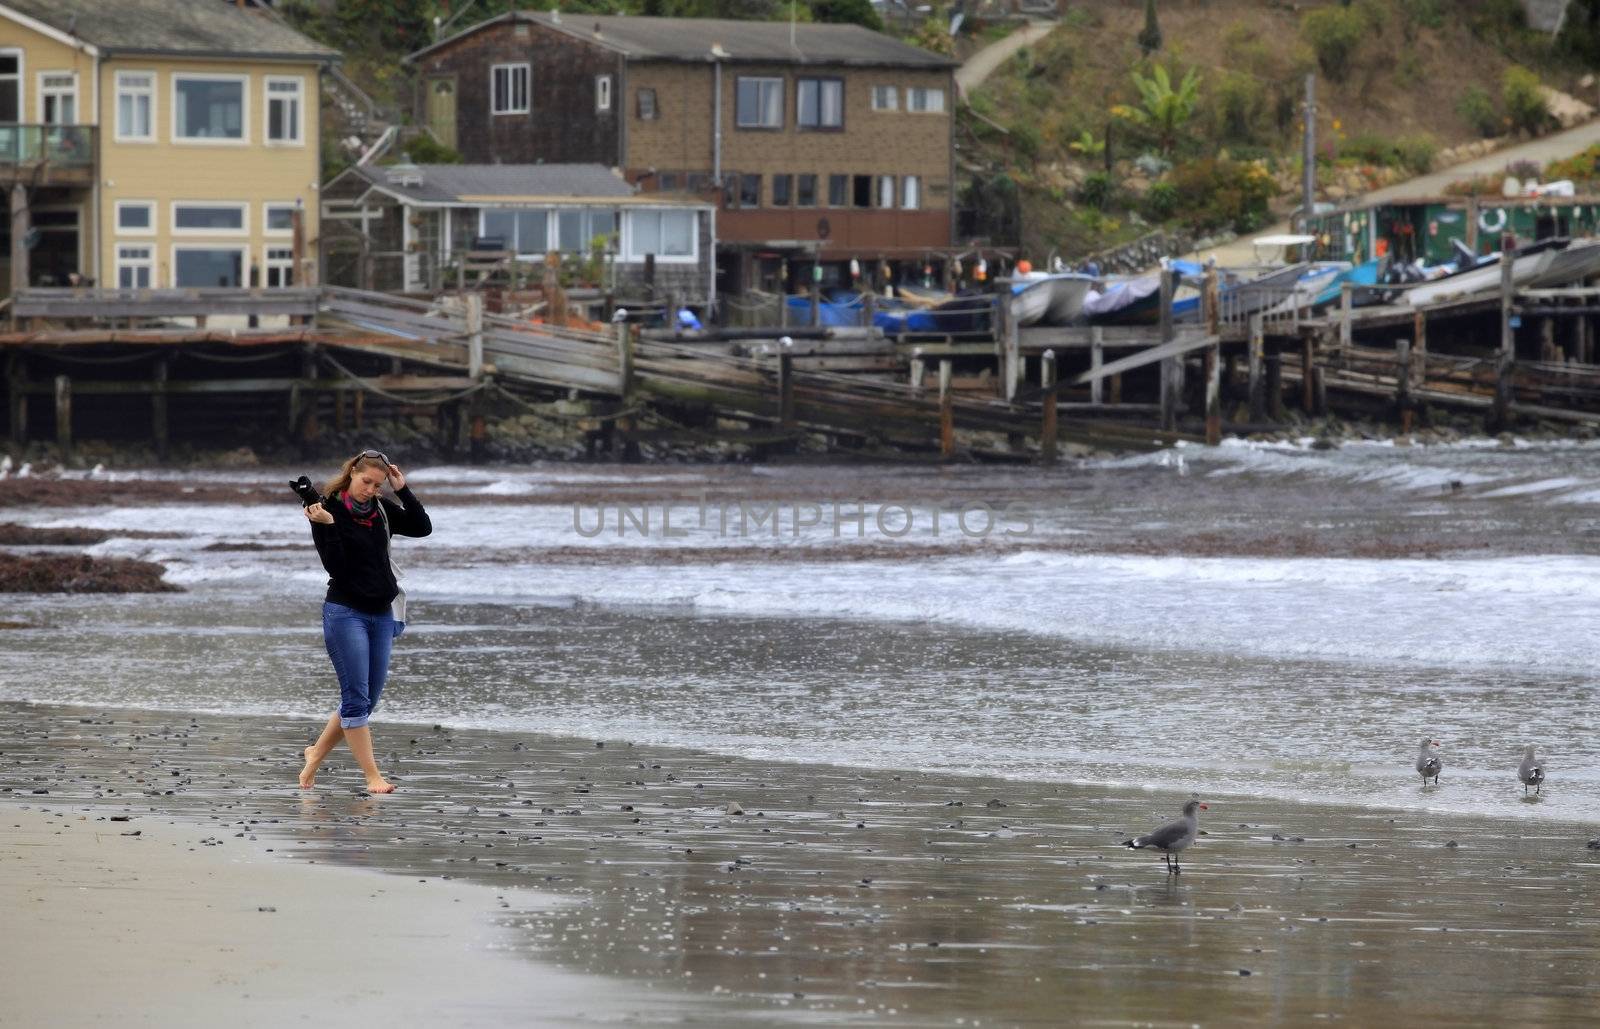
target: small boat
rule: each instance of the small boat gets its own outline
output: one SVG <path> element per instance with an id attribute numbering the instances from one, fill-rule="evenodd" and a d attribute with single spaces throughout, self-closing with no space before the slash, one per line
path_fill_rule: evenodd
<path id="1" fill-rule="evenodd" d="M 1012 285 L 1011 314 L 1018 325 L 1044 324 L 1058 326 L 1073 324 L 1082 319 L 1084 299 L 1097 280 L 1093 276 L 1072 272 L 1050 273 L 1032 272 L 1014 279 Z"/>
<path id="2" fill-rule="evenodd" d="M 1525 285 L 1531 288 L 1551 288 L 1581 282 L 1600 273 L 1600 241 L 1594 240 L 1574 241 L 1555 252 L 1556 256 L 1547 269 Z"/>
<path id="3" fill-rule="evenodd" d="M 1501 254 L 1475 266 L 1406 290 L 1405 303 L 1417 307 L 1498 289 L 1501 281 Z M 1512 252 L 1512 278 L 1514 286 L 1523 287 L 1540 280 L 1548 274 L 1566 240 L 1549 240 Z"/>
<path id="4" fill-rule="evenodd" d="M 1082 305 L 1083 315 L 1095 324 L 1152 324 L 1159 319 L 1160 288 L 1161 284 L 1159 275 L 1108 281 L 1102 289 L 1089 289 Z"/>

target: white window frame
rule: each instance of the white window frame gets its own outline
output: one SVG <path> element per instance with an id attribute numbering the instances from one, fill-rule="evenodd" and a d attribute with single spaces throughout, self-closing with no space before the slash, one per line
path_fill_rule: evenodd
<path id="1" fill-rule="evenodd" d="M 264 103 L 263 144 L 270 147 L 305 147 L 305 122 L 307 113 L 305 79 L 300 76 L 269 76 L 264 77 L 263 90 Z M 270 135 L 272 107 L 275 98 L 271 88 L 275 84 L 291 84 L 296 86 L 291 98 L 296 109 L 294 137 L 274 140 Z M 282 93 L 276 99 L 289 100 L 292 94 Z"/>
<path id="2" fill-rule="evenodd" d="M 921 209 L 922 193 L 922 185 L 920 177 L 916 175 L 906 175 L 901 178 L 901 209 L 913 211 Z"/>
<path id="3" fill-rule="evenodd" d="M 269 243 L 262 248 L 262 265 L 261 286 L 267 288 L 288 288 L 283 286 L 273 286 L 270 281 L 273 271 L 288 269 L 291 286 L 295 276 L 295 265 L 292 247 Z M 288 256 L 274 256 L 274 251 Z"/>
<path id="4" fill-rule="evenodd" d="M 596 75 L 596 112 L 610 112 L 613 105 L 613 76 L 609 74 Z"/>
<path id="5" fill-rule="evenodd" d="M 16 79 L 17 83 L 17 120 L 21 122 L 26 120 L 26 53 L 23 49 L 15 47 L 0 47 L 0 55 L 14 56 L 17 61 Z"/>
<path id="6" fill-rule="evenodd" d="M 492 64 L 489 71 L 490 111 L 492 116 L 526 114 L 531 111 L 531 63 L 518 63 Z M 507 86 L 507 98 L 508 106 L 501 108 L 496 107 L 496 76 L 503 69 L 508 71 Z M 516 106 L 516 74 L 519 69 L 523 75 L 521 106 Z"/>
<path id="7" fill-rule="evenodd" d="M 786 80 L 780 76 L 735 76 L 734 103 L 736 128 L 755 130 L 783 130 L 787 95 Z M 738 98 L 740 86 L 747 82 L 752 82 L 763 88 L 775 85 L 780 94 L 779 101 L 776 105 L 777 119 L 775 123 L 769 124 L 763 121 L 747 122 L 740 120 Z M 769 107 L 758 92 L 758 115 Z"/>
<path id="8" fill-rule="evenodd" d="M 174 144 L 204 146 L 249 146 L 251 142 L 251 118 L 250 76 L 238 74 L 174 72 L 169 75 L 171 112 L 170 139 Z M 241 88 L 241 129 L 239 138 L 179 136 L 179 112 L 178 93 L 180 84 L 189 81 L 237 82 Z"/>
<path id="9" fill-rule="evenodd" d="M 946 102 L 945 90 L 941 87 L 906 87 L 906 109 L 908 113 L 929 114 L 942 114 L 946 112 L 945 100 Z M 939 97 L 937 107 L 928 107 L 928 99 L 933 96 Z"/>
<path id="10" fill-rule="evenodd" d="M 147 143 L 156 143 L 158 73 L 154 70 L 117 71 L 115 78 L 113 117 L 114 123 L 114 138 L 116 142 Z M 121 116 L 121 100 L 126 95 L 146 98 L 148 105 L 149 132 L 142 135 L 125 132 Z M 148 77 L 149 86 L 128 85 L 126 80 L 136 77 Z"/>
<path id="11" fill-rule="evenodd" d="M 126 289 L 157 288 L 156 273 L 156 244 L 152 241 L 127 243 L 118 242 L 115 246 L 114 271 L 114 280 L 117 289 Z M 121 271 L 125 268 L 148 268 L 149 285 L 142 287 L 136 285 L 127 287 L 121 285 Z M 148 255 L 141 258 L 124 257 L 124 250 L 135 247 L 144 250 Z"/>
<path id="12" fill-rule="evenodd" d="M 117 236 L 153 236 L 157 234 L 157 216 L 158 203 L 154 200 L 130 200 L 115 200 L 114 205 L 114 231 Z M 122 223 L 122 213 L 124 208 L 142 207 L 148 210 L 149 215 L 147 228 L 126 227 Z"/>
<path id="13" fill-rule="evenodd" d="M 270 221 L 271 211 L 288 209 L 291 213 L 299 206 L 293 202 L 268 202 L 262 203 L 262 234 L 271 237 L 292 237 L 293 232 L 292 223 L 286 228 L 276 229 L 271 226 Z"/>
<path id="14" fill-rule="evenodd" d="M 506 241 L 520 259 L 544 258 L 553 247 L 551 243 L 551 237 L 554 233 L 557 213 L 555 209 L 539 207 L 479 207 L 478 212 L 476 234 L 480 237 L 487 237 L 486 224 L 487 215 L 490 211 L 509 212 L 516 214 L 533 211 L 542 211 L 545 215 L 545 245 L 536 251 L 525 249 L 523 245 L 526 241 L 520 240 L 520 229 L 517 230 L 517 238 Z"/>
<path id="15" fill-rule="evenodd" d="M 74 125 L 83 124 L 79 117 L 82 111 L 78 72 L 70 69 L 50 69 L 36 72 L 38 82 L 37 99 L 38 123 L 43 124 Z M 58 98 L 70 95 L 72 102 L 72 116 L 70 120 L 49 123 L 45 111 L 48 99 L 53 97 Z M 72 79 L 70 89 L 64 89 L 60 87 L 46 87 L 45 80 L 53 75 Z"/>
<path id="16" fill-rule="evenodd" d="M 897 111 L 899 107 L 899 87 L 892 85 L 876 85 L 871 87 L 871 110 L 876 111 Z M 887 102 L 881 102 L 884 97 Z"/>
<path id="17" fill-rule="evenodd" d="M 699 215 L 697 210 L 678 208 L 634 208 L 624 209 L 622 251 L 624 263 L 642 263 L 645 259 L 645 253 L 635 253 L 635 236 L 634 217 L 645 214 L 686 214 L 690 219 L 690 253 L 686 255 L 675 255 L 655 254 L 656 264 L 697 264 L 699 260 Z"/>
<path id="18" fill-rule="evenodd" d="M 249 235 L 249 202 L 185 200 L 170 201 L 169 229 L 174 236 L 197 237 L 236 237 Z M 212 228 L 208 229 L 180 228 L 178 224 L 178 211 L 185 208 L 233 209 L 240 213 L 239 228 Z"/>
<path id="19" fill-rule="evenodd" d="M 241 253 L 240 288 L 248 287 L 252 268 L 250 261 L 251 251 L 249 245 L 244 242 L 212 243 L 175 243 L 170 246 L 171 267 L 171 286 L 179 289 L 178 276 L 178 254 L 183 251 L 213 251 L 228 250 Z M 181 287 L 185 288 L 208 288 L 206 287 Z"/>

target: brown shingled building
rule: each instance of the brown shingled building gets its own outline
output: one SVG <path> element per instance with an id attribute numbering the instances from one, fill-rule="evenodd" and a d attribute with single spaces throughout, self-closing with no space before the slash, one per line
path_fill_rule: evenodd
<path id="1" fill-rule="evenodd" d="M 866 275 L 880 259 L 916 266 L 951 249 L 953 231 L 953 61 L 859 26 L 512 12 L 481 23 L 407 57 L 419 77 L 418 118 L 470 163 L 594 162 L 616 167 L 643 189 L 697 194 L 717 199 L 718 292 L 803 286 L 814 259 L 822 261 L 827 281 L 849 284 L 852 258 Z"/>

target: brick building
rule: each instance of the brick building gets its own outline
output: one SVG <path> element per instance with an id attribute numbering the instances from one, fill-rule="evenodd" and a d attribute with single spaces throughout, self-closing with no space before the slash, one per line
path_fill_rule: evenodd
<path id="1" fill-rule="evenodd" d="M 806 283 L 813 262 L 820 262 L 826 281 L 849 284 L 852 259 L 865 277 L 887 263 L 917 268 L 950 252 L 953 234 L 953 61 L 859 26 L 512 12 L 481 23 L 407 57 L 418 78 L 418 119 L 472 163 L 591 162 L 615 167 L 644 190 L 705 196 L 717 202 L 718 291 L 790 288 Z"/>

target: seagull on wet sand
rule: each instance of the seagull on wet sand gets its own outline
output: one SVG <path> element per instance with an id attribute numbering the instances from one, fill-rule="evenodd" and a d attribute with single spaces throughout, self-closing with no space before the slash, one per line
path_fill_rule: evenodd
<path id="1" fill-rule="evenodd" d="M 1542 792 L 1542 786 L 1545 776 L 1542 766 L 1535 759 L 1535 745 L 1529 745 L 1525 747 L 1523 758 L 1518 769 L 1518 778 L 1523 783 L 1526 796 L 1528 786 L 1536 787 L 1536 794 Z"/>
<path id="2" fill-rule="evenodd" d="M 1439 774 L 1442 770 L 1442 758 L 1438 755 L 1430 753 L 1429 748 L 1439 744 L 1425 737 L 1421 741 L 1415 765 L 1416 770 L 1422 777 L 1425 786 L 1430 776 L 1437 786 Z"/>
<path id="3" fill-rule="evenodd" d="M 1176 856 L 1194 843 L 1198 834 L 1197 811 L 1209 809 L 1207 805 L 1196 799 L 1191 799 L 1183 805 L 1182 816 L 1161 826 L 1148 834 L 1124 841 L 1125 846 L 1135 849 L 1151 847 L 1161 850 L 1170 872 L 1175 873 L 1181 872 Z"/>

